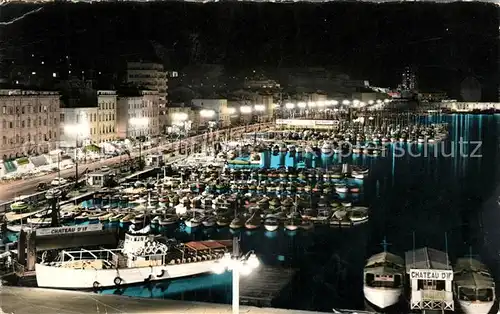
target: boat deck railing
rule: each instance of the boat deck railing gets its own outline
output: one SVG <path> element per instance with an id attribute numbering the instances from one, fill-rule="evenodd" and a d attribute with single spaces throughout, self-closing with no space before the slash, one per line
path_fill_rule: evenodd
<path id="1" fill-rule="evenodd" d="M 100 259 L 107 260 L 112 260 L 113 258 L 117 259 L 123 250 L 119 249 L 111 249 L 89 250 L 84 249 L 77 251 L 67 251 L 65 250 L 61 251 L 61 259 L 60 263 L 64 263 L 82 260 L 96 260 Z"/>

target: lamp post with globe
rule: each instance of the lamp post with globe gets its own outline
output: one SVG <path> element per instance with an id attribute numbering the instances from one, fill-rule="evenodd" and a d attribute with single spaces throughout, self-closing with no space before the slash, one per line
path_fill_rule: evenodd
<path id="1" fill-rule="evenodd" d="M 233 253 L 225 253 L 223 258 L 216 262 L 213 272 L 220 275 L 226 271 L 232 271 L 232 314 L 239 314 L 239 286 L 240 276 L 248 276 L 251 272 L 255 270 L 261 265 L 259 260 L 253 251 L 243 254 L 239 251 L 239 242 L 237 237 L 233 237 Z"/>

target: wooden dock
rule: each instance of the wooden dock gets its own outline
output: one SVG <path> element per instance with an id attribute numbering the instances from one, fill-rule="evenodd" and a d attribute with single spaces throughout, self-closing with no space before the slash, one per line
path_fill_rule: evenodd
<path id="1" fill-rule="evenodd" d="M 288 268 L 276 267 L 262 266 L 258 272 L 247 277 L 241 278 L 240 283 L 240 303 L 246 305 L 262 307 L 271 307 L 283 297 L 284 291 L 288 288 L 296 274 L 297 270 Z"/>

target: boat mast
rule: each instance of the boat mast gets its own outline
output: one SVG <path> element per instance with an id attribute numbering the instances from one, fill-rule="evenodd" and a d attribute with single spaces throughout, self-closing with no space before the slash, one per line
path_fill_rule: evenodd
<path id="1" fill-rule="evenodd" d="M 384 237 L 384 238 L 381 244 L 383 248 L 384 252 L 384 253 L 388 251 L 388 249 L 387 251 L 389 245 L 391 245 L 391 243 L 388 243 L 385 236 Z"/>

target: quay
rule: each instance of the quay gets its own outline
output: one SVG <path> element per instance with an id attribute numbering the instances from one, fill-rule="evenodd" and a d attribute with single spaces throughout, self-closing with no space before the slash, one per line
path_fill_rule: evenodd
<path id="1" fill-rule="evenodd" d="M 58 313 L 63 314 L 118 313 L 141 314 L 145 313 L 180 314 L 232 314 L 231 305 L 210 303 L 178 301 L 174 300 L 144 299 L 114 295 L 101 295 L 93 293 L 35 288 L 27 288 L 3 286 L 0 290 L 0 313 L 33 314 L 31 313 L 47 314 Z M 242 306 L 240 309 L 241 313 L 252 314 L 324 314 L 328 312 L 319 312 Z M 332 313 L 342 314 L 347 313 L 367 314 L 371 312 L 339 310 L 332 309 Z M 58 300 L 53 302 L 49 300 Z"/>

